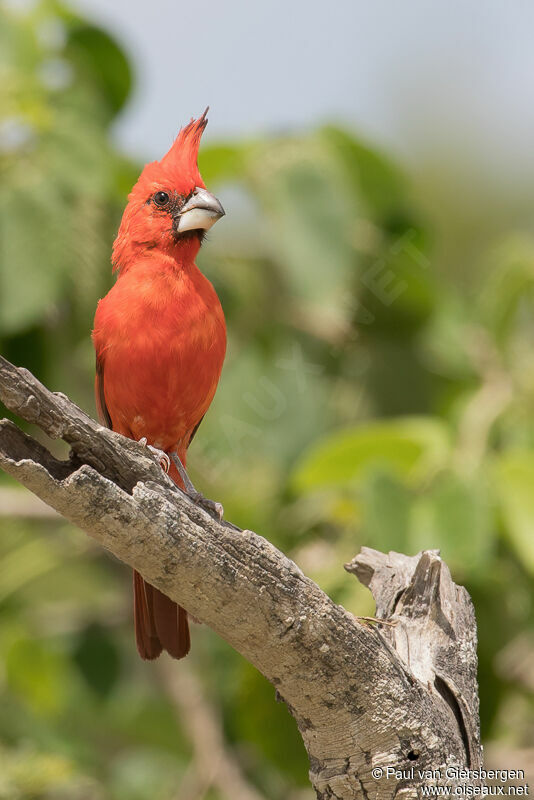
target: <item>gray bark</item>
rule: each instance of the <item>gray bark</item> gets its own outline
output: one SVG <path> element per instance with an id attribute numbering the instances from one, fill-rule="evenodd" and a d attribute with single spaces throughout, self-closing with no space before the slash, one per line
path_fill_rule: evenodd
<path id="1" fill-rule="evenodd" d="M 309 756 L 311 781 L 319 799 L 418 797 L 421 786 L 465 784 L 446 769 L 481 767 L 476 674 L 476 627 L 473 609 L 467 592 L 453 583 L 448 569 L 435 550 L 409 557 L 395 553 L 384 554 L 365 548 L 346 568 L 370 588 L 376 600 L 378 616 L 392 625 L 359 620 L 335 603 L 288 558 L 260 535 L 214 519 L 176 487 L 144 447 L 99 425 L 63 395 L 50 392 L 26 370 L 16 368 L 0 356 L 0 398 L 12 412 L 37 425 L 52 438 L 62 438 L 72 447 L 69 461 L 61 461 L 9 420 L 0 421 L 0 466 L 72 522 L 224 638 L 267 677 L 294 716 Z"/>

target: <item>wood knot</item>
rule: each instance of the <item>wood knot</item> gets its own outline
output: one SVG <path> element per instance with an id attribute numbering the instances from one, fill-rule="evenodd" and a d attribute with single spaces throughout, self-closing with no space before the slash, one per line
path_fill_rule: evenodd
<path id="1" fill-rule="evenodd" d="M 29 395 L 20 407 L 20 415 L 29 422 L 35 422 L 39 419 L 41 411 L 41 407 L 37 398 L 33 395 Z"/>

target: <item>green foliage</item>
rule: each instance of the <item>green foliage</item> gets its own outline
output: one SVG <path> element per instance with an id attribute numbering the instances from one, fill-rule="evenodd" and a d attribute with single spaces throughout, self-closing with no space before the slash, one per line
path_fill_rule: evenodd
<path id="1" fill-rule="evenodd" d="M 103 626 L 93 622 L 81 632 L 79 641 L 74 653 L 74 659 L 89 686 L 98 694 L 104 697 L 108 696 L 116 686 L 120 676 L 120 657 L 118 648 L 114 638 Z"/>
<path id="2" fill-rule="evenodd" d="M 41 643 L 32 638 L 23 638 L 15 641 L 6 654 L 6 674 L 8 685 L 15 694 L 22 698 L 36 714 L 54 714 L 61 710 L 61 705 L 64 698 L 63 691 L 64 672 L 61 658 Z"/>
<path id="3" fill-rule="evenodd" d="M 89 781 L 81 780 L 74 775 L 73 764 L 66 759 L 52 753 L 40 754 L 28 748 L 21 749 L 12 754 L 0 748 L 0 800 L 26 800 L 30 798 L 55 797 L 69 797 L 73 800 L 82 799 L 91 788 Z"/>
<path id="4" fill-rule="evenodd" d="M 501 456 L 497 462 L 495 472 L 495 478 L 505 529 L 508 539 L 518 558 L 529 572 L 534 574 L 534 494 L 532 490 L 534 477 L 534 456 L 532 452 L 512 451 Z"/>
<path id="5" fill-rule="evenodd" d="M 276 701 L 273 688 L 251 665 L 241 663 L 239 668 L 240 676 L 239 689 L 232 712 L 231 732 L 238 741 L 246 742 L 249 748 L 269 762 L 269 769 L 264 779 L 266 789 L 272 778 L 270 772 L 280 772 L 287 780 L 306 785 L 308 764 L 306 753 L 295 723 L 284 704 Z M 257 770 L 258 776 L 261 782 L 261 770 Z M 249 712 L 253 707 L 254 713 Z"/>
<path id="6" fill-rule="evenodd" d="M 410 418 L 364 424 L 332 434 L 327 440 L 313 446 L 312 452 L 304 455 L 295 475 L 295 488 L 299 491 L 308 491 L 321 486 L 333 486 L 356 485 L 365 475 L 379 467 L 385 467 L 393 473 L 414 481 L 423 479 L 445 464 L 450 448 L 446 426 L 438 419 Z"/>
<path id="7" fill-rule="evenodd" d="M 104 31 L 84 22 L 77 24 L 72 24 L 69 28 L 66 53 L 82 73 L 85 81 L 93 83 L 95 88 L 108 111 L 111 117 L 115 116 L 124 105 L 130 93 L 132 86 L 132 76 L 130 66 L 126 56 L 116 42 Z"/>
<path id="8" fill-rule="evenodd" d="M 466 583 L 477 609 L 483 735 L 524 747 L 527 741 L 532 682 L 497 669 L 504 652 L 532 628 L 534 585 L 534 362 L 531 354 L 534 244 L 524 232 L 513 231 L 479 253 L 480 269 L 463 282 L 455 263 L 438 271 L 433 262 L 433 233 L 425 209 L 414 204 L 408 178 L 386 157 L 348 131 L 330 126 L 300 136 L 203 145 L 199 164 L 206 183 L 221 196 L 229 214 L 204 246 L 198 263 L 214 282 L 225 308 L 230 336 L 227 361 L 216 398 L 190 452 L 193 477 L 207 494 L 223 501 L 229 519 L 261 532 L 291 555 L 334 599 L 356 614 L 373 614 L 371 595 L 341 568 L 364 545 L 413 553 L 422 548 L 439 548 L 458 581 Z M 23 15 L 0 7 L 0 350 L 92 411 L 93 354 L 89 336 L 96 302 L 111 284 L 109 254 L 124 200 L 139 171 L 111 144 L 110 124 L 129 96 L 133 78 L 127 56 L 111 37 L 56 2 L 41 2 Z M 26 520 L 24 508 L 16 519 L 0 518 L 0 799 L 171 800 L 182 781 L 191 781 L 192 746 L 189 730 L 153 665 L 139 662 L 133 641 L 129 574 L 63 522 Z M 286 800 L 306 784 L 307 764 L 294 723 L 268 683 L 209 631 L 195 627 L 190 665 L 243 773 L 268 799 Z M 437 245 L 458 252 L 459 243 L 451 238 Z M 205 798 L 223 797 L 211 786 Z M 0 475 L 0 493 L 9 484 Z"/>
<path id="9" fill-rule="evenodd" d="M 17 338 L 38 327 L 43 350 L 42 365 L 53 379 L 57 373 L 51 367 L 58 356 L 58 343 L 54 331 L 62 329 L 74 351 L 79 343 L 87 359 L 90 350 L 85 337 L 94 311 L 94 299 L 106 287 L 109 258 L 109 243 L 120 216 L 123 163 L 109 142 L 108 124 L 129 93 L 131 78 L 125 55 L 106 33 L 84 23 L 54 3 L 41 2 L 26 17 L 0 8 L 0 26 L 6 46 L 2 62 L 0 165 L 3 177 L 0 187 L 0 341 L 6 355 L 16 348 Z"/>

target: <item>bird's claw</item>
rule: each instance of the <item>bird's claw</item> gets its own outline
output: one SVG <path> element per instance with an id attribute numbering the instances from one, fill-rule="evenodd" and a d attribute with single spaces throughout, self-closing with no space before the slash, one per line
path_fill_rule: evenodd
<path id="1" fill-rule="evenodd" d="M 177 453 L 173 452 L 171 458 L 177 469 L 183 483 L 183 489 L 189 498 L 198 505 L 217 517 L 218 521 L 222 521 L 224 512 L 222 504 L 206 498 L 202 494 L 196 490 L 183 465 Z"/>
<path id="2" fill-rule="evenodd" d="M 222 521 L 224 513 L 223 505 L 220 503 L 204 497 L 199 491 L 195 491 L 193 492 L 186 492 L 192 501 L 209 512 L 214 514 L 217 517 L 218 521 Z"/>
<path id="3" fill-rule="evenodd" d="M 167 453 L 151 445 L 149 445 L 146 437 L 142 437 L 142 438 L 138 440 L 138 443 L 147 448 L 157 459 L 161 467 L 165 473 L 169 473 L 171 462 L 171 460 Z"/>

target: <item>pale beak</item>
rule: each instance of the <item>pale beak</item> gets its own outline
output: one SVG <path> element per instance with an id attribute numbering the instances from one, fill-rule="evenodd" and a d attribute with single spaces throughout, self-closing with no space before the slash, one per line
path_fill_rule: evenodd
<path id="1" fill-rule="evenodd" d="M 217 220 L 224 216 L 225 212 L 221 204 L 218 199 L 204 188 L 196 187 L 191 198 L 185 204 L 180 211 L 175 223 L 175 229 L 177 233 L 182 233 L 186 231 L 200 229 L 208 231 Z"/>

